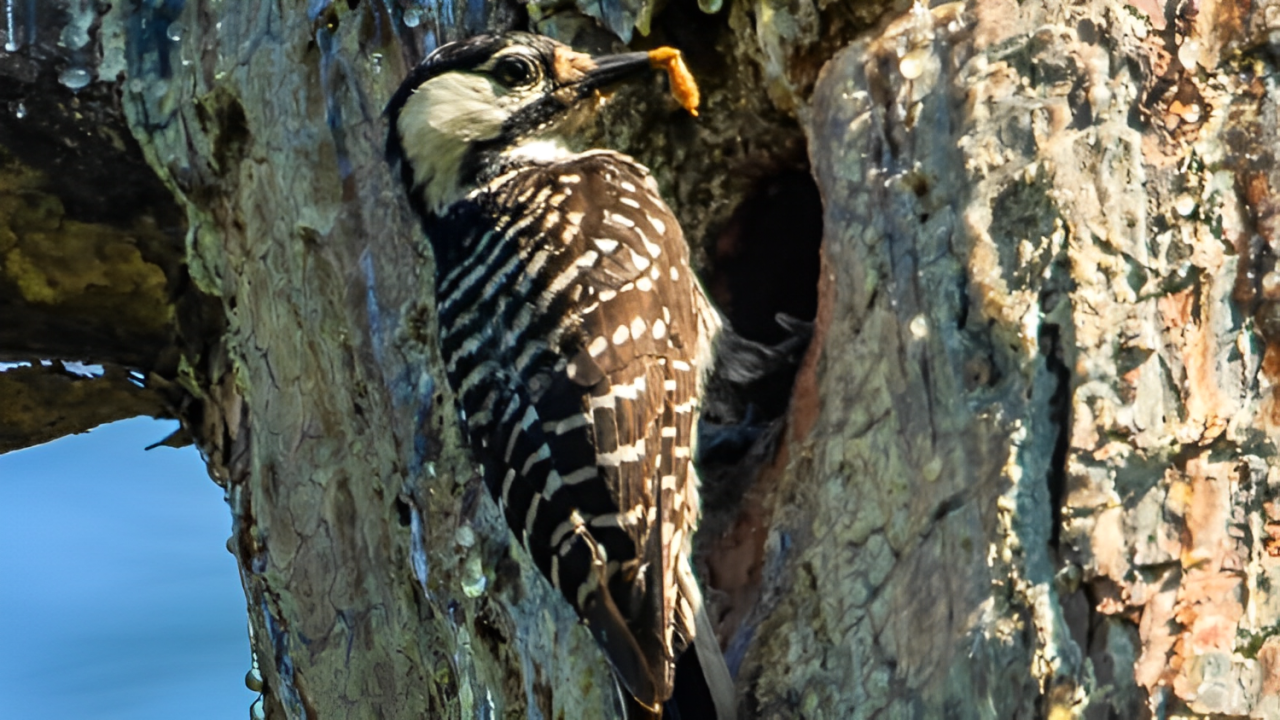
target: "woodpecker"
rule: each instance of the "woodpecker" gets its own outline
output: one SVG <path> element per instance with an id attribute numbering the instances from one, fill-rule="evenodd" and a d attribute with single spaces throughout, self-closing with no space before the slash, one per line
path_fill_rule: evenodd
<path id="1" fill-rule="evenodd" d="M 606 653 L 633 717 L 733 718 L 733 685 L 706 615 L 688 555 L 699 516 L 698 482 L 692 463 L 700 394 L 721 322 L 691 269 L 684 234 L 647 169 L 626 155 L 603 149 L 574 151 L 573 135 L 593 116 L 604 90 L 664 67 L 671 72 L 674 93 L 693 112 L 697 86 L 671 67 L 680 57 L 671 49 L 593 57 L 540 35 L 511 33 L 479 36 L 439 47 L 412 71 L 388 104 L 387 158 L 397 170 L 434 255 L 441 352 L 471 448 L 481 464 L 487 487 L 540 571 L 575 609 Z"/>

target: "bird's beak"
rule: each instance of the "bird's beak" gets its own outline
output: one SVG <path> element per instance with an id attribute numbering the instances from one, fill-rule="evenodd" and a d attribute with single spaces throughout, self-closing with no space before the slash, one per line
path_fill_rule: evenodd
<path id="1" fill-rule="evenodd" d="M 613 55 L 591 57 L 591 60 L 595 67 L 586 72 L 584 77 L 577 85 L 583 96 L 598 90 L 606 90 L 621 82 L 634 79 L 647 72 L 651 73 L 653 69 L 648 52 L 633 52 Z"/>
<path id="2" fill-rule="evenodd" d="M 696 82 L 686 66 L 679 50 L 669 47 L 660 47 L 647 52 L 637 52 L 589 58 L 588 63 L 593 66 L 583 72 L 582 78 L 576 85 L 579 90 L 579 97 L 583 98 L 595 92 L 607 93 L 613 85 L 635 78 L 646 72 L 662 70 L 668 74 L 673 96 L 690 114 L 696 116 L 700 95 Z"/>

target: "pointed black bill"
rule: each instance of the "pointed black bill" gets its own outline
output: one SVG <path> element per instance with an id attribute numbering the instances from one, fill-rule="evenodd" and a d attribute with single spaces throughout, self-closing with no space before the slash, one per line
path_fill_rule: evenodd
<path id="1" fill-rule="evenodd" d="M 652 73 L 653 68 L 648 52 L 633 52 L 620 54 L 594 57 L 592 59 L 596 67 L 586 73 L 585 77 L 576 84 L 583 95 L 598 90 L 604 90 L 615 84 L 636 78 L 645 72 Z"/>

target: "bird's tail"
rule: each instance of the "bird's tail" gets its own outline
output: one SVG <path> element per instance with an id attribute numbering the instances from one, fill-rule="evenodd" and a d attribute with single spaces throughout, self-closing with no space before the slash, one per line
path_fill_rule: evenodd
<path id="1" fill-rule="evenodd" d="M 664 720 L 735 720 L 737 716 L 734 684 L 710 621 L 701 600 L 701 594 L 691 573 L 682 571 L 679 575 L 684 597 L 691 600 L 695 632 L 692 641 L 677 662 L 672 696 L 663 705 Z"/>

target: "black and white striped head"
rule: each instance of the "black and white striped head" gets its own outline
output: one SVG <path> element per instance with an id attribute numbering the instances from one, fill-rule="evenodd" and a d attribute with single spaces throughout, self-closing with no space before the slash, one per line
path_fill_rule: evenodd
<path id="1" fill-rule="evenodd" d="M 563 139 L 596 104 L 598 90 L 652 68 L 648 54 L 641 52 L 598 57 L 581 54 L 550 38 L 524 33 L 511 33 L 500 35 L 483 35 L 442 46 L 432 53 L 409 75 L 386 107 L 390 125 L 387 146 L 388 161 L 400 163 L 402 179 L 418 212 L 438 214 L 472 188 L 484 173 L 498 170 L 514 161 L 555 159 L 568 153 Z"/>

